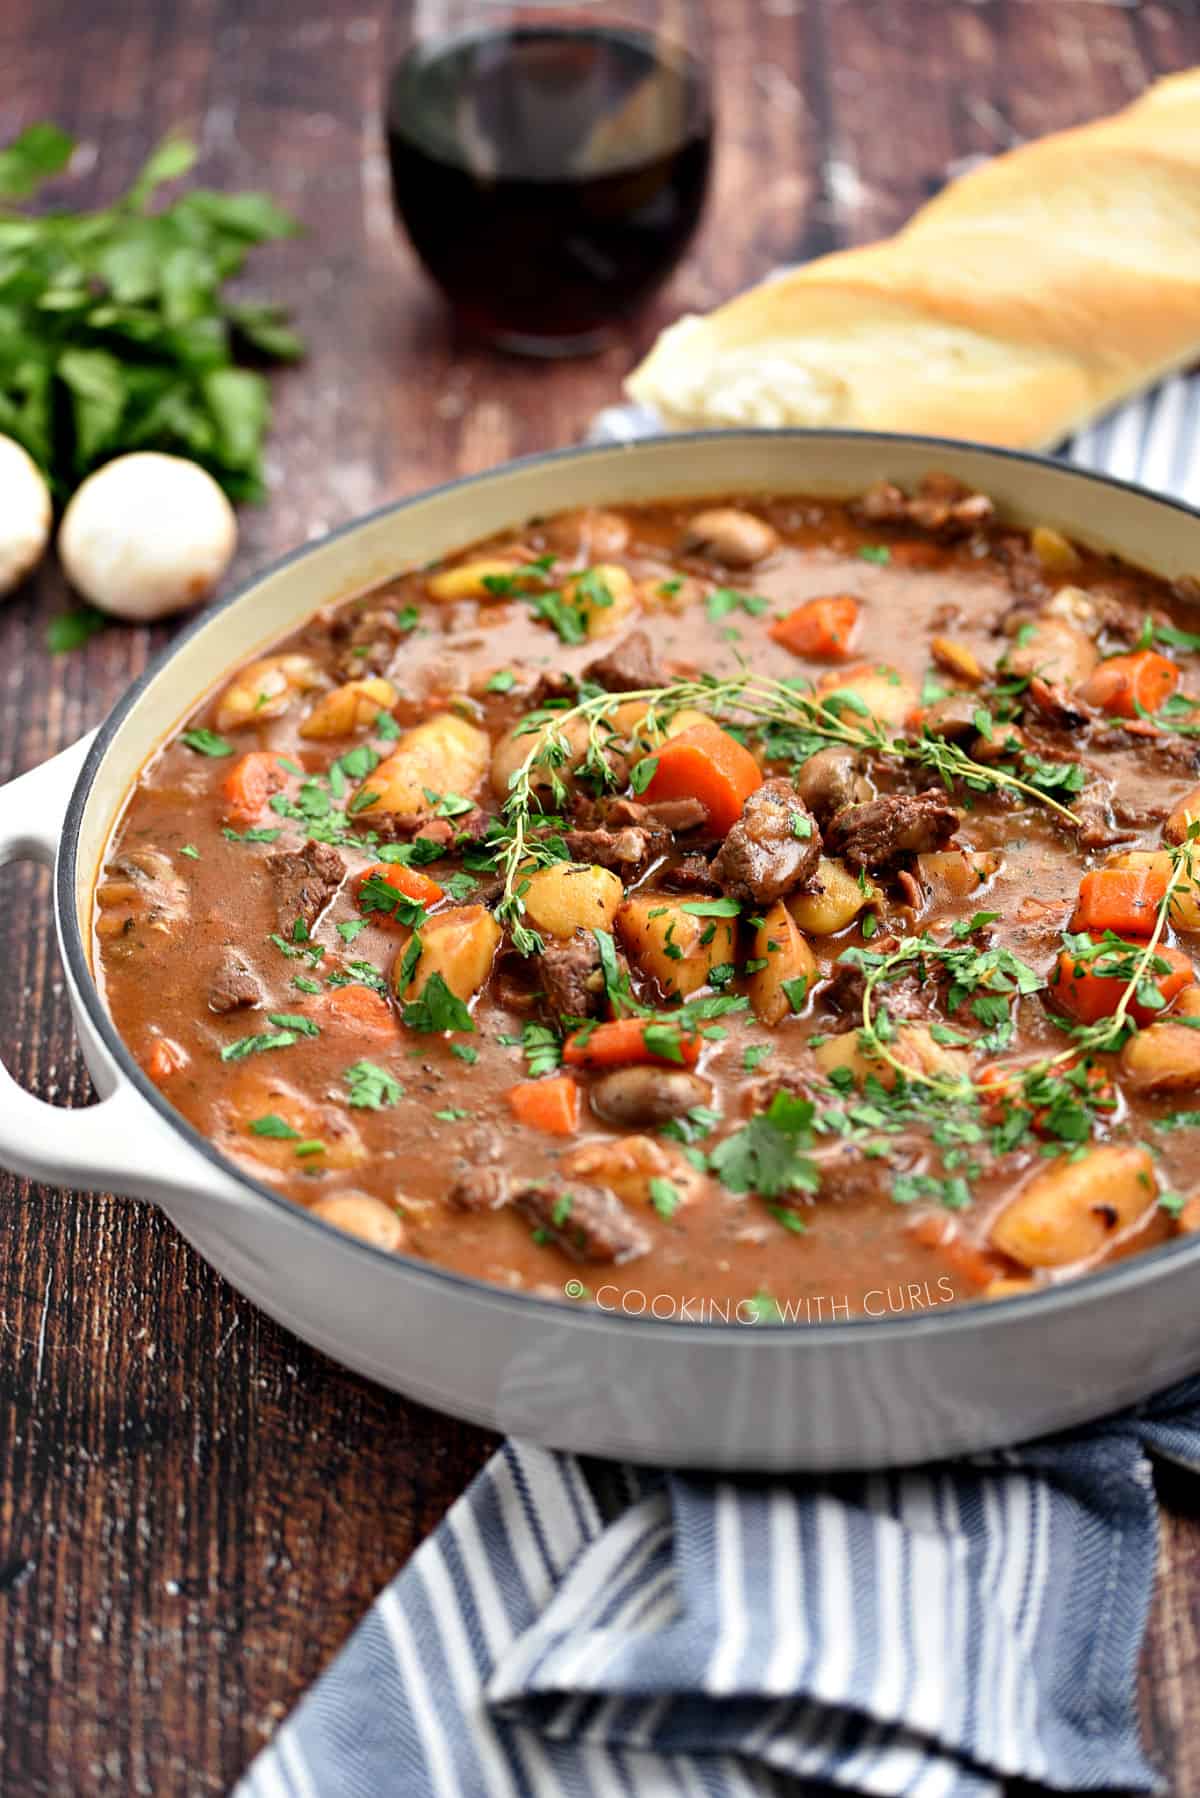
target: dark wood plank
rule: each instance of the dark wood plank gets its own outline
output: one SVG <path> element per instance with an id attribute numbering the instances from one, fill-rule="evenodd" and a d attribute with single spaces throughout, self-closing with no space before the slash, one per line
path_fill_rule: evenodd
<path id="1" fill-rule="evenodd" d="M 159 134 L 176 123 L 199 135 L 207 182 L 268 187 L 307 219 L 309 236 L 264 254 L 247 285 L 291 292 L 312 352 L 305 367 L 278 378 L 269 504 L 244 512 L 235 580 L 295 544 L 391 496 L 579 435 L 663 322 L 684 309 L 705 307 L 782 261 L 892 230 L 964 158 L 1118 105 L 1150 76 L 1200 59 L 1200 22 L 1194 0 L 1132 8 L 1090 0 L 1000 0 L 935 8 L 916 0 L 724 0 L 710 7 L 722 135 L 713 202 L 688 262 L 653 308 L 598 358 L 535 369 L 459 341 L 392 226 L 376 106 L 396 22 L 384 0 L 339 9 L 314 0 L 101 0 L 10 0 L 0 11 L 0 138 L 41 116 L 58 117 L 95 152 L 70 195 L 88 204 L 118 189 Z M 5 1179 L 0 1195 L 0 1790 L 32 1794 L 221 1792 L 334 1652 L 370 1600 L 480 1466 L 491 1440 L 349 1377 L 262 1318 L 201 1264 L 160 1215 L 116 1199 L 70 1196 Z M 70 659 L 45 655 L 44 625 L 68 597 L 52 569 L 0 610 L 0 779 L 34 765 L 96 722 L 170 631 L 113 630 Z M 78 1105 L 89 1098 L 49 941 L 45 875 L 9 870 L 0 925 L 0 1040 L 22 1079 L 43 1096 Z M 1192 1691 L 1200 1625 L 1200 1527 L 1172 1486 L 1161 1584 L 1142 1682 L 1148 1729 L 1179 1796 L 1200 1790 L 1200 1733 Z"/>

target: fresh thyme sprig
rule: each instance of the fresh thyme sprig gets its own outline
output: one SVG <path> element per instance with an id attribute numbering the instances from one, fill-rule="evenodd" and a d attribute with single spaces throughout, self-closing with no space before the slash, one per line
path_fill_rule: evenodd
<path id="1" fill-rule="evenodd" d="M 616 785 L 607 752 L 623 737 L 613 721 L 614 714 L 631 703 L 645 703 L 646 712 L 634 735 L 649 744 L 678 711 L 692 707 L 739 726 L 787 727 L 816 742 L 844 745 L 869 755 L 926 767 L 950 789 L 958 782 L 975 791 L 1006 790 L 1049 809 L 1073 825 L 1078 816 L 1042 788 L 1005 767 L 974 762 L 959 745 L 925 734 L 909 737 L 891 732 L 872 715 L 862 698 L 848 688 L 820 696 L 813 689 L 744 671 L 724 679 L 708 677 L 622 693 L 597 692 L 564 709 L 544 708 L 529 715 L 521 731 L 537 738 L 510 780 L 501 833 L 493 841 L 504 890 L 495 915 L 510 927 L 514 947 L 524 956 L 541 952 L 541 938 L 524 923 L 524 895 L 529 867 L 561 858 L 537 836 L 539 817 L 545 817 L 540 794 L 548 786 L 555 807 L 567 804 L 568 792 L 560 771 L 575 759 L 573 772 L 603 788 Z M 586 746 L 581 758 L 568 733 L 569 725 L 586 724 Z"/>

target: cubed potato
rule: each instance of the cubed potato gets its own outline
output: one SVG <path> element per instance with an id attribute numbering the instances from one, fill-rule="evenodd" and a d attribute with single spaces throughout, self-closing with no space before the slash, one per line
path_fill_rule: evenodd
<path id="1" fill-rule="evenodd" d="M 372 727 L 381 712 L 390 712 L 397 702 L 398 694 L 391 682 L 381 677 L 366 677 L 344 683 L 321 697 L 300 726 L 299 735 L 306 739 L 323 740 L 347 736 Z"/>
<path id="2" fill-rule="evenodd" d="M 224 1142 L 242 1160 L 248 1156 L 277 1170 L 293 1172 L 305 1169 L 347 1169 L 360 1164 L 367 1152 L 359 1132 L 341 1107 L 319 1103 L 260 1065 L 244 1066 L 226 1090 L 221 1102 Z M 252 1127 L 267 1122 L 267 1134 Z M 280 1127 L 295 1134 L 271 1134 Z M 298 1146 L 306 1151 L 298 1156 Z"/>
<path id="3" fill-rule="evenodd" d="M 785 988 L 787 983 L 802 979 L 807 993 L 817 975 L 817 964 L 811 948 L 783 901 L 776 901 L 753 936 L 752 961 L 763 961 L 767 964 L 751 976 L 746 990 L 757 1019 L 765 1025 L 776 1026 L 795 1010 Z"/>
<path id="4" fill-rule="evenodd" d="M 615 928 L 627 952 L 642 972 L 655 979 L 666 994 L 686 997 L 708 983 L 712 969 L 734 961 L 734 933 L 732 919 L 697 915 L 683 910 L 688 897 L 667 901 L 659 895 L 626 899 L 615 914 Z M 702 900 L 704 895 L 694 895 L 694 900 Z"/>
<path id="5" fill-rule="evenodd" d="M 1003 862 L 998 852 L 949 849 L 921 854 L 916 857 L 917 870 L 934 908 L 940 909 L 956 901 L 972 898 L 995 874 Z"/>
<path id="6" fill-rule="evenodd" d="M 236 675 L 222 695 L 216 717 L 216 727 L 219 732 L 235 730 L 248 725 L 269 721 L 282 715 L 296 696 L 318 684 L 320 678 L 312 658 L 298 653 L 268 657 L 251 663 Z"/>
<path id="7" fill-rule="evenodd" d="M 1079 553 L 1069 539 L 1053 527 L 1038 524 L 1031 533 L 1031 546 L 1044 571 L 1055 575 L 1068 573 L 1080 565 Z"/>
<path id="8" fill-rule="evenodd" d="M 624 567 L 618 564 L 600 563 L 567 581 L 564 593 L 566 600 L 578 610 L 584 621 L 588 638 L 595 639 L 609 636 L 621 631 L 638 609 L 638 600 L 632 577 Z"/>
<path id="9" fill-rule="evenodd" d="M 695 577 L 661 573 L 643 578 L 636 583 L 636 592 L 640 606 L 645 611 L 653 612 L 682 613 L 702 601 L 706 591 L 705 584 Z"/>
<path id="10" fill-rule="evenodd" d="M 971 687 L 981 685 L 985 677 L 985 671 L 974 651 L 968 645 L 941 635 L 934 635 L 930 642 L 930 654 L 936 665 Z"/>
<path id="11" fill-rule="evenodd" d="M 1194 1018 L 1200 1013 L 1200 987 L 1184 988 L 1173 1006 L 1172 1013 L 1132 1036 L 1122 1048 L 1119 1062 L 1122 1085 L 1132 1094 L 1183 1092 L 1200 1089 L 1200 1030 L 1186 1023 L 1175 1021 L 1175 1017 Z"/>
<path id="12" fill-rule="evenodd" d="M 507 798 L 512 778 L 531 755 L 537 755 L 557 736 L 561 736 L 567 746 L 566 756 L 553 769 L 564 782 L 569 782 L 571 774 L 588 753 L 589 733 L 586 720 L 574 717 L 561 724 L 550 722 L 535 730 L 524 729 L 522 719 L 499 737 L 491 754 L 490 783 L 496 798 Z M 546 791 L 552 787 L 552 770 L 549 764 L 542 766 L 535 762 L 531 769 L 532 784 L 535 790 Z"/>
<path id="13" fill-rule="evenodd" d="M 612 715 L 613 725 L 619 734 L 629 737 L 637 747 L 648 749 L 697 725 L 712 723 L 712 717 L 696 708 L 684 707 L 664 719 L 660 716 L 653 729 L 648 728 L 647 717 L 651 709 L 645 702 L 633 700 L 617 708 Z"/>
<path id="14" fill-rule="evenodd" d="M 448 989 L 465 1004 L 481 990 L 489 975 L 503 933 L 492 914 L 480 905 L 455 907 L 429 917 L 420 929 L 421 953 L 414 972 L 403 987 L 400 982 L 406 966 L 409 942 L 398 951 L 393 966 L 393 981 L 398 997 L 407 1002 L 418 998 L 434 974 L 440 974 Z"/>
<path id="15" fill-rule="evenodd" d="M 1176 846 L 1186 840 L 1190 826 L 1200 821 L 1200 785 L 1192 789 L 1177 801 L 1163 827 L 1164 840 Z"/>
<path id="16" fill-rule="evenodd" d="M 393 1252 L 403 1249 L 405 1241 L 404 1225 L 397 1213 L 380 1199 L 370 1194 L 347 1190 L 317 1199 L 309 1208 L 314 1215 L 378 1248 Z"/>
<path id="17" fill-rule="evenodd" d="M 438 795 L 451 794 L 468 797 L 473 795 L 487 767 L 492 749 L 487 733 L 454 714 L 445 711 L 404 733 L 391 753 L 364 779 L 352 803 L 357 816 L 383 811 L 405 816 L 430 816 L 437 805 L 426 798 L 427 791 Z"/>
<path id="18" fill-rule="evenodd" d="M 966 1052 L 937 1044 L 926 1025 L 903 1023 L 897 1027 L 894 1039 L 886 1045 L 890 1055 L 914 1072 L 942 1080 L 952 1081 L 966 1076 L 969 1064 Z M 861 1031 L 853 1029 L 823 1038 L 812 1051 L 816 1064 L 826 1076 L 838 1069 L 849 1069 L 857 1084 L 862 1084 L 872 1074 L 888 1092 L 896 1085 L 897 1071 L 890 1062 L 863 1045 Z"/>
<path id="19" fill-rule="evenodd" d="M 900 730 L 918 705 L 920 691 L 909 676 L 887 664 L 863 663 L 824 675 L 817 683 L 816 692 L 824 699 L 836 693 L 850 693 L 865 706 L 871 720 L 887 729 Z M 854 707 L 847 705 L 839 708 L 846 722 L 853 728 L 856 717 L 866 724 L 870 721 Z"/>
<path id="20" fill-rule="evenodd" d="M 596 929 L 611 930 L 614 916 L 624 897 L 623 884 L 616 874 L 598 865 L 584 866 L 561 862 L 529 872 L 523 876 L 525 913 L 529 923 L 540 932 L 560 940 L 569 940 L 579 928 L 590 932 Z"/>
<path id="21" fill-rule="evenodd" d="M 488 583 L 494 581 L 506 586 L 511 582 L 514 590 L 519 590 L 521 570 L 526 565 L 516 559 L 495 556 L 471 560 L 439 571 L 426 579 L 426 591 L 431 599 L 441 603 L 449 603 L 470 599 L 487 599 L 501 597 Z M 528 576 L 526 584 L 532 586 L 541 584 L 539 575 Z"/>
<path id="22" fill-rule="evenodd" d="M 791 916 L 800 929 L 808 935 L 831 935 L 847 927 L 864 908 L 879 898 L 878 888 L 865 876 L 854 875 L 839 860 L 823 857 L 819 860 L 813 892 L 795 895 L 786 902 Z"/>
<path id="23" fill-rule="evenodd" d="M 1029 1180 L 998 1216 L 991 1228 L 992 1245 L 1021 1265 L 1031 1269 L 1066 1266 L 1091 1260 L 1147 1215 L 1156 1204 L 1158 1188 L 1153 1158 L 1145 1147 L 1110 1144 L 1092 1148 L 1076 1160 L 1062 1159 Z"/>
<path id="24" fill-rule="evenodd" d="M 586 1143 L 568 1153 L 561 1163 L 566 1176 L 608 1187 L 627 1205 L 653 1206 L 652 1181 L 669 1181 L 673 1194 L 659 1193 L 659 1208 L 668 1213 L 677 1205 L 688 1205 L 705 1194 L 707 1181 L 675 1146 L 646 1135 L 632 1135 Z"/>
<path id="25" fill-rule="evenodd" d="M 1177 929 L 1185 932 L 1200 931 L 1200 855 L 1195 861 L 1196 881 L 1190 881 L 1185 870 L 1172 891 L 1170 902 L 1170 922 Z M 1125 852 L 1109 860 L 1104 866 L 1120 869 L 1152 868 L 1158 871 L 1164 879 L 1169 879 L 1172 872 L 1172 859 L 1169 850 Z"/>

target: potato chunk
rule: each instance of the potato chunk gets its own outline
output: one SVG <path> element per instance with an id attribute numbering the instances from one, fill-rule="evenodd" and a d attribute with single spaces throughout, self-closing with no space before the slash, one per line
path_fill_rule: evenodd
<path id="1" fill-rule="evenodd" d="M 1130 1093 L 1165 1093 L 1200 1089 L 1200 1030 L 1177 1020 L 1176 1016 L 1194 1018 L 1200 1013 L 1200 990 L 1193 986 L 1183 989 L 1173 1008 L 1175 1014 L 1153 1022 L 1127 1041 L 1120 1052 L 1121 1081 Z"/>
<path id="2" fill-rule="evenodd" d="M 582 572 L 567 583 L 564 596 L 583 618 L 587 635 L 591 639 L 603 638 L 617 633 L 638 609 L 638 600 L 632 577 L 622 565 L 602 563 Z"/>
<path id="3" fill-rule="evenodd" d="M 918 705 L 919 691 L 913 680 L 890 665 L 861 663 L 823 676 L 817 683 L 816 692 L 825 699 L 834 694 L 850 694 L 867 709 L 868 717 L 862 715 L 854 705 L 844 704 L 837 708 L 852 729 L 857 719 L 864 725 L 875 723 L 893 731 L 901 729 Z"/>
<path id="4" fill-rule="evenodd" d="M 553 785 L 552 772 L 565 782 L 569 782 L 571 774 L 587 754 L 589 733 L 586 719 L 574 718 L 561 725 L 551 721 L 535 730 L 524 729 L 524 720 L 520 720 L 498 739 L 491 754 L 490 783 L 496 798 L 507 798 L 512 778 L 531 755 L 537 758 L 558 735 L 566 744 L 566 755 L 552 770 L 549 765 L 535 762 L 531 769 L 531 781 L 535 790 L 548 791 Z"/>
<path id="5" fill-rule="evenodd" d="M 654 978 L 666 994 L 686 997 L 705 985 L 715 967 L 732 963 L 734 956 L 734 933 L 731 919 L 696 915 L 683 909 L 689 898 L 668 901 L 657 895 L 627 899 L 616 912 L 615 927 L 628 954 L 644 973 Z M 692 903 L 704 900 L 702 895 L 695 895 Z"/>
<path id="6" fill-rule="evenodd" d="M 487 583 L 495 582 L 502 588 L 510 583 L 519 588 L 519 577 L 524 564 L 512 558 L 494 556 L 475 559 L 440 571 L 429 576 L 426 582 L 426 590 L 430 598 L 441 603 L 449 603 L 469 599 L 487 599 L 503 596 Z M 538 585 L 537 577 L 531 577 L 528 585 Z"/>
<path id="7" fill-rule="evenodd" d="M 1200 786 L 1192 789 L 1178 800 L 1163 827 L 1163 839 L 1170 844 L 1177 845 L 1185 841 L 1191 825 L 1200 821 Z"/>
<path id="8" fill-rule="evenodd" d="M 480 905 L 455 907 L 429 917 L 420 930 L 421 952 L 412 976 L 404 981 L 411 941 L 398 952 L 393 967 L 393 982 L 398 997 L 408 1002 L 420 996 L 434 974 L 440 974 L 448 989 L 465 1004 L 475 996 L 486 982 L 503 933 L 493 915 Z"/>
<path id="9" fill-rule="evenodd" d="M 925 1025 L 904 1023 L 898 1026 L 894 1039 L 888 1044 L 889 1053 L 906 1067 L 918 1073 L 942 1080 L 954 1080 L 965 1076 L 969 1060 L 965 1052 L 938 1044 Z M 826 1076 L 840 1069 L 848 1069 L 860 1086 L 872 1075 L 886 1091 L 892 1091 L 899 1076 L 891 1063 L 863 1046 L 861 1031 L 853 1029 L 823 1039 L 812 1051 L 815 1062 Z"/>
<path id="10" fill-rule="evenodd" d="M 1053 686 L 1070 689 L 1081 685 L 1094 670 L 1100 658 L 1096 645 L 1084 630 L 1067 619 L 1047 612 L 1023 629 L 1014 646 L 1002 660 L 1003 670 L 1017 676 L 1030 677 L 1037 676 Z"/>
<path id="11" fill-rule="evenodd" d="M 223 1146 L 241 1159 L 248 1157 L 282 1171 L 354 1167 L 363 1160 L 367 1151 L 361 1137 L 340 1106 L 323 1104 L 296 1089 L 280 1077 L 255 1066 L 246 1067 L 230 1085 L 220 1103 Z"/>
<path id="12" fill-rule="evenodd" d="M 312 1214 L 380 1249 L 394 1252 L 403 1248 L 405 1241 L 404 1225 L 396 1212 L 379 1198 L 362 1192 L 348 1190 L 317 1199 L 310 1207 Z"/>
<path id="13" fill-rule="evenodd" d="M 491 746 L 488 734 L 453 713 L 443 712 L 402 734 L 393 752 L 366 777 L 351 803 L 357 816 L 385 812 L 406 816 L 431 816 L 437 805 L 425 794 L 472 796 L 487 767 Z"/>
<path id="14" fill-rule="evenodd" d="M 389 681 L 381 677 L 366 677 L 344 683 L 321 697 L 299 728 L 301 738 L 320 740 L 347 736 L 372 727 L 381 712 L 390 712 L 398 697 L 396 690 Z"/>
<path id="15" fill-rule="evenodd" d="M 1077 1160 L 1064 1159 L 1029 1180 L 991 1226 L 992 1245 L 1026 1268 L 1061 1267 L 1093 1259 L 1146 1215 L 1156 1203 L 1158 1189 L 1153 1159 L 1147 1149 L 1130 1145 L 1105 1145 L 1091 1149 Z"/>
<path id="16" fill-rule="evenodd" d="M 792 896 L 786 903 L 791 916 L 800 929 L 810 935 L 831 935 L 847 927 L 866 906 L 878 900 L 878 888 L 865 876 L 852 875 L 842 862 L 822 856 L 818 864 L 813 892 Z"/>
<path id="17" fill-rule="evenodd" d="M 706 1180 L 676 1147 L 646 1135 L 632 1135 L 621 1138 L 586 1143 L 568 1153 L 561 1164 L 565 1175 L 609 1188 L 626 1204 L 654 1207 L 662 1216 L 669 1216 L 679 1206 L 692 1203 L 706 1191 Z M 668 1183 L 670 1190 L 664 1190 L 657 1182 Z"/>
<path id="18" fill-rule="evenodd" d="M 524 900 L 527 919 L 535 929 L 559 940 L 569 940 L 576 930 L 611 929 L 614 916 L 624 896 L 623 884 L 616 874 L 598 865 L 583 866 L 567 863 L 557 863 L 528 873 Z"/>
<path id="19" fill-rule="evenodd" d="M 802 980 L 806 994 L 817 975 L 817 964 L 809 944 L 782 900 L 773 904 L 755 934 L 751 959 L 767 964 L 751 976 L 747 990 L 751 1006 L 758 1020 L 765 1025 L 776 1026 L 795 1009 L 785 987 L 793 981 Z"/>
<path id="20" fill-rule="evenodd" d="M 288 654 L 264 658 L 248 665 L 237 674 L 221 696 L 216 718 L 216 728 L 220 733 L 271 720 L 283 715 L 297 694 L 310 690 L 319 680 L 314 661 L 306 655 Z"/>

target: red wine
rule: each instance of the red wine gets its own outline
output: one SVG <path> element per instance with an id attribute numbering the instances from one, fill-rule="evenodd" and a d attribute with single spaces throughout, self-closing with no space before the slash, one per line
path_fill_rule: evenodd
<path id="1" fill-rule="evenodd" d="M 713 138 L 707 83 L 698 64 L 638 31 L 548 25 L 466 35 L 416 47 L 396 68 L 388 88 L 387 128 L 395 207 L 422 262 L 469 326 L 512 348 L 546 351 L 589 347 L 612 321 L 635 310 L 675 267 L 697 225 L 707 186 Z"/>

